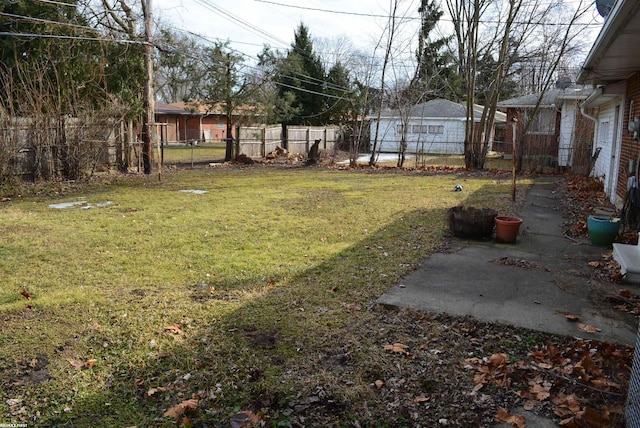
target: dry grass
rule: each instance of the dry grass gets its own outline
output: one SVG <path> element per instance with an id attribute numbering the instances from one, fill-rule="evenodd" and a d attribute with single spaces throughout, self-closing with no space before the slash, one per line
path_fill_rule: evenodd
<path id="1" fill-rule="evenodd" d="M 373 381 L 401 368 L 382 349 L 381 344 L 394 340 L 394 315 L 372 305 L 375 299 L 441 245 L 446 234 L 445 213 L 449 207 L 463 203 L 495 208 L 505 213 L 518 211 L 510 201 L 509 176 L 486 177 L 463 173 L 429 175 L 255 166 L 251 168 L 220 168 L 169 173 L 158 183 L 156 177 L 120 177 L 107 186 L 96 184 L 60 197 L 42 196 L 15 198 L 0 205 L 0 270 L 4 284 L 0 292 L 1 337 L 0 342 L 1 422 L 48 426 L 173 426 L 176 420 L 163 414 L 173 406 L 191 398 L 198 399 L 197 414 L 189 415 L 197 425 L 226 423 L 237 410 L 263 411 L 269 425 L 298 423 L 347 425 L 358 419 L 366 425 L 389 415 L 390 403 L 370 388 Z M 425 373 L 421 382 L 442 389 L 448 367 L 427 352 L 420 365 L 445 370 L 432 382 Z M 416 341 L 437 336 L 443 324 L 436 320 L 432 324 L 416 323 Z M 49 208 L 50 203 L 81 201 L 88 205 L 63 210 Z M 396 422 L 412 420 L 408 415 L 398 414 Z M 464 192 L 453 192 L 454 184 L 463 184 Z M 357 410 L 364 401 L 368 407 L 363 414 Z M 464 381 L 456 375 L 452 386 Z M 520 179 L 522 193 L 528 180 Z M 184 190 L 205 190 L 202 195 Z"/>

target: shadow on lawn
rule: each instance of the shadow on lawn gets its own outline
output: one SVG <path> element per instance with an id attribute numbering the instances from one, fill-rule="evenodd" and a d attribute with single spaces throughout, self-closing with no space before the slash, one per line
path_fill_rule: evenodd
<path id="1" fill-rule="evenodd" d="M 112 426 L 117 425 L 170 426 L 190 420 L 196 426 L 230 426 L 230 418 L 239 411 L 264 412 L 269 424 L 311 421 L 349 424 L 348 419 L 359 413 L 360 423 L 373 424 L 384 421 L 393 425 L 412 423 L 408 412 L 418 404 L 410 403 L 406 408 L 391 395 L 386 398 L 374 392 L 369 383 L 401 369 L 397 360 L 388 358 L 382 346 L 386 340 L 394 340 L 381 331 L 380 319 L 386 319 L 385 310 L 373 304 L 377 297 L 411 271 L 442 243 L 447 234 L 444 209 L 416 210 L 408 213 L 336 255 L 285 281 L 275 275 L 266 279 L 257 277 L 247 283 L 251 296 L 236 310 L 220 319 L 215 316 L 216 305 L 243 300 L 242 291 L 210 293 L 206 284 L 194 285 L 185 290 L 193 300 L 193 304 L 211 307 L 211 320 L 196 320 L 193 327 L 183 332 L 164 332 L 176 335 L 176 344 L 151 357 L 133 371 L 124 369 L 112 373 L 105 389 L 73 397 L 73 411 L 47 420 L 49 426 Z M 418 363 L 435 371 L 416 381 L 433 390 L 447 381 L 447 371 L 427 359 Z M 363 411 L 362 400 L 389 402 Z M 473 409 L 473 399 L 463 396 L 462 388 L 455 399 L 469 402 L 469 408 Z M 466 418 L 480 418 L 481 414 L 471 412 Z M 169 409 L 175 416 L 162 416 Z"/>

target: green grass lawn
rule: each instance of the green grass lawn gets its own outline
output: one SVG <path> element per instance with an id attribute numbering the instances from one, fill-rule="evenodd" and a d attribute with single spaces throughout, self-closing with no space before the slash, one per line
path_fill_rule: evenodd
<path id="1" fill-rule="evenodd" d="M 57 197 L 26 197 L 0 203 L 0 318 L 0 423 L 26 423 L 30 426 L 175 426 L 175 419 L 163 414 L 170 408 L 189 399 L 198 400 L 199 424 L 226 424 L 235 411 L 262 407 L 285 408 L 266 415 L 274 424 L 287 420 L 286 402 L 296 396 L 294 368 L 312 364 L 320 355 L 354 340 L 354 327 L 366 330 L 376 317 L 363 309 L 440 245 L 446 232 L 445 211 L 458 204 L 497 208 L 501 214 L 514 214 L 509 175 L 484 178 L 454 174 L 432 175 L 368 173 L 310 168 L 217 168 L 171 172 L 159 182 L 155 176 L 116 179 L 111 185 L 87 187 L 82 193 Z M 345 399 L 366 394 L 381 351 L 360 338 L 358 358 L 368 370 L 353 376 L 352 383 L 333 392 Z M 303 382 L 337 384 L 333 376 L 320 370 Z M 54 209 L 49 205 L 62 202 L 85 203 L 66 209 Z M 529 181 L 520 179 L 518 192 L 523 192 Z M 464 185 L 464 192 L 452 192 L 457 183 Z M 269 406 L 260 403 L 261 397 L 270 397 Z"/>
<path id="2" fill-rule="evenodd" d="M 225 143 L 199 143 L 195 145 L 188 145 L 184 144 L 176 145 L 170 145 L 163 147 L 163 159 L 165 167 L 174 164 L 184 164 L 220 161 L 225 159 Z"/>

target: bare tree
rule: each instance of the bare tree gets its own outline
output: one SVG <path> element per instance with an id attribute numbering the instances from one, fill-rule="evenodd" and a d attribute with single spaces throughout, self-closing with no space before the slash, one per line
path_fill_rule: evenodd
<path id="1" fill-rule="evenodd" d="M 582 1 L 568 18 L 566 14 L 560 13 L 561 9 L 556 3 L 543 3 L 533 0 L 447 0 L 446 4 L 453 21 L 459 72 L 463 79 L 465 87 L 464 92 L 468 115 L 465 133 L 465 165 L 470 168 L 483 169 L 495 119 L 495 114 L 500 93 L 508 75 L 513 71 L 512 67 L 521 56 L 541 56 L 547 53 L 550 60 L 545 68 L 549 79 L 570 48 L 580 30 L 576 25 L 586 9 Z M 477 68 L 479 60 L 485 55 L 491 55 L 496 61 L 497 65 L 489 79 L 490 83 L 483 112 L 479 124 L 475 126 L 474 107 L 477 95 L 476 90 Z M 557 28 L 555 32 L 544 32 L 549 28 Z M 560 46 L 559 50 L 551 50 L 549 46 Z M 545 38 L 540 37 L 541 32 L 549 37 Z"/>
<path id="2" fill-rule="evenodd" d="M 327 38 L 321 37 L 313 39 L 314 48 L 318 55 L 323 66 L 324 70 L 329 70 L 334 66 L 339 63 L 351 70 L 351 68 L 357 66 L 357 57 L 354 55 L 355 51 L 352 41 L 347 35 L 340 35 L 333 38 Z"/>
<path id="3" fill-rule="evenodd" d="M 403 0 L 389 0 L 389 17 L 375 50 L 384 44 L 384 53 L 380 75 L 380 88 L 381 96 L 378 103 L 377 110 L 377 114 L 369 164 L 371 166 L 375 165 L 377 161 L 380 126 L 380 121 L 386 95 L 387 87 L 387 75 L 390 69 L 394 74 L 394 79 L 397 83 L 400 70 L 406 68 L 394 66 L 397 62 L 402 61 L 400 58 L 404 52 L 403 47 L 397 47 L 403 44 L 397 40 L 400 35 L 402 26 L 407 23 L 407 18 L 409 14 L 409 10 L 399 11 Z M 405 39 L 404 50 L 410 45 Z M 411 8 L 412 4 L 408 6 Z"/>

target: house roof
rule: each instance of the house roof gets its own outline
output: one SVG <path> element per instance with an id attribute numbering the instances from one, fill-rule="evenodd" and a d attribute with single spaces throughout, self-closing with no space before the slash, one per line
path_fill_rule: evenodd
<path id="1" fill-rule="evenodd" d="M 555 108 L 558 100 L 584 100 L 594 91 L 590 88 L 586 89 L 576 88 L 563 89 L 555 88 L 545 92 L 539 107 L 546 108 Z M 498 108 L 534 108 L 536 105 L 540 96 L 540 93 L 535 93 L 514 98 L 502 101 L 498 103 Z"/>
<path id="2" fill-rule="evenodd" d="M 466 107 L 462 104 L 443 99 L 435 99 L 412 106 L 406 114 L 409 118 L 436 118 L 459 119 L 466 119 L 467 115 L 466 111 Z M 382 112 L 381 117 L 386 118 L 396 118 L 402 115 L 399 109 L 387 110 Z M 484 107 L 479 105 L 474 105 L 474 116 L 478 118 L 481 116 Z M 506 115 L 500 112 L 496 112 L 496 121 L 506 121 Z"/>
<path id="3" fill-rule="evenodd" d="M 636 0 L 618 0 L 608 14 L 603 26 L 587 57 L 577 78 L 578 83 L 588 83 L 599 85 L 626 79 L 632 74 L 640 69 L 640 57 L 637 53 L 637 48 L 640 43 L 640 2 Z"/>
<path id="4" fill-rule="evenodd" d="M 535 93 L 505 100 L 498 103 L 498 108 L 534 108 L 537 104 L 540 97 L 540 93 Z M 545 92 L 540 103 L 540 107 L 555 107 L 558 94 L 563 91 L 559 89 L 552 89 Z"/>

